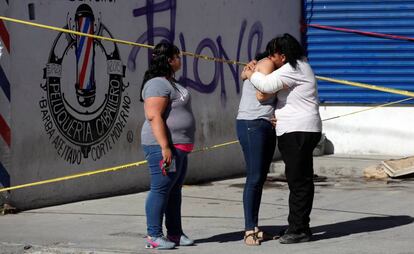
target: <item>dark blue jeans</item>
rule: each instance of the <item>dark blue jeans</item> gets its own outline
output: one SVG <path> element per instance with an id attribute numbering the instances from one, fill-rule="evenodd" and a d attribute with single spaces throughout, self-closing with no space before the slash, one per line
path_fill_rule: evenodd
<path id="1" fill-rule="evenodd" d="M 145 211 L 146 209 L 147 227 L 147 232 L 150 237 L 158 237 L 163 235 L 162 225 L 164 213 L 165 215 L 165 222 L 168 235 L 180 235 L 183 233 L 181 221 L 181 207 L 182 193 L 181 195 L 182 186 L 187 170 L 187 157 L 188 153 L 178 149 L 173 149 L 174 161 L 175 159 L 176 172 L 169 172 L 164 176 L 160 167 L 160 162 L 162 159 L 161 147 L 157 145 L 143 145 L 143 148 L 150 172 L 150 190 L 146 200 Z"/>
<path id="2" fill-rule="evenodd" d="M 275 148 L 276 142 L 276 134 L 274 129 L 270 122 L 262 119 L 255 120 L 237 120 L 237 133 L 243 152 L 246 164 L 246 182 L 243 194 L 243 201 L 245 221 L 245 230 L 252 230 L 258 226 L 258 217 L 262 194 L 263 186 L 267 176 Z"/>

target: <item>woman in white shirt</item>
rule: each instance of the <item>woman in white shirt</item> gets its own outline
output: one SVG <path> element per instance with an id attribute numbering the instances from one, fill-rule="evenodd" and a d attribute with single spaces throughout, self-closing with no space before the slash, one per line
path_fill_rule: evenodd
<path id="1" fill-rule="evenodd" d="M 277 69 L 268 75 L 253 71 L 256 63 L 253 61 L 245 67 L 246 76 L 258 90 L 264 93 L 277 93 L 277 103 L 275 114 L 277 120 L 276 131 L 278 138 L 278 146 L 285 164 L 285 172 L 290 191 L 289 200 L 289 214 L 288 218 L 289 226 L 284 235 L 278 240 L 282 243 L 295 243 L 309 241 L 311 237 L 311 233 L 309 225 L 314 195 L 313 170 L 313 158 L 312 153 L 321 137 L 322 126 L 320 117 L 316 78 L 306 59 L 303 48 L 295 38 L 288 33 L 270 40 L 269 57 Z"/>

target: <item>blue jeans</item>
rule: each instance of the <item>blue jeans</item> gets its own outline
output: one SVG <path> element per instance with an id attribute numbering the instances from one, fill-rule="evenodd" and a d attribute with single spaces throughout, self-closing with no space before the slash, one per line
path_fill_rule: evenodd
<path id="1" fill-rule="evenodd" d="M 187 170 L 187 157 L 188 153 L 178 149 L 172 148 L 175 162 L 176 172 L 169 172 L 164 176 L 160 167 L 160 162 L 162 159 L 161 147 L 157 145 L 143 145 L 145 156 L 148 163 L 150 174 L 150 190 L 146 200 L 145 206 L 147 222 L 147 232 L 150 237 L 159 237 L 163 235 L 162 225 L 164 213 L 165 215 L 165 222 L 168 235 L 179 235 L 183 234 L 181 220 L 181 207 L 182 193 L 181 195 L 182 186 Z"/>
<path id="2" fill-rule="evenodd" d="M 246 183 L 244 187 L 243 200 L 245 223 L 245 230 L 252 230 L 258 226 L 258 217 L 262 194 L 263 186 L 267 176 L 275 148 L 276 142 L 276 134 L 274 129 L 270 122 L 266 120 L 259 119 L 255 120 L 237 120 L 237 133 L 243 152 L 246 164 Z"/>

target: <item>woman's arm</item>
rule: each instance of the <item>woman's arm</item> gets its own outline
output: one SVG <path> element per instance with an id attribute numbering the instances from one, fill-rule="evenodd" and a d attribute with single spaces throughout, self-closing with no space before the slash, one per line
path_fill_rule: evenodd
<path id="1" fill-rule="evenodd" d="M 275 72 L 274 72 L 268 75 L 263 74 L 259 72 L 254 72 L 249 78 L 253 85 L 260 91 L 266 93 L 275 93 L 284 88 L 284 85 L 281 79 L 280 80 Z"/>
<path id="2" fill-rule="evenodd" d="M 172 153 L 169 145 L 167 133 L 167 127 L 163 117 L 162 117 L 168 105 L 169 98 L 165 97 L 149 97 L 144 100 L 144 108 L 145 114 L 151 126 L 154 135 L 156 139 L 162 150 L 163 160 L 169 164 L 171 163 L 172 157 Z"/>
<path id="3" fill-rule="evenodd" d="M 273 72 L 275 68 L 273 63 L 270 59 L 266 58 L 264 58 L 258 62 L 254 70 L 263 74 L 267 75 Z M 256 91 L 256 97 L 259 102 L 263 102 L 276 95 L 273 93 L 265 93 L 258 91 Z"/>
<path id="4" fill-rule="evenodd" d="M 284 84 L 277 70 L 274 71 L 268 75 L 266 75 L 257 71 L 253 71 L 252 69 L 248 69 L 244 72 L 247 77 L 252 83 L 256 88 L 258 90 L 264 93 L 275 93 L 282 89 L 290 87 L 288 85 L 284 85 Z"/>

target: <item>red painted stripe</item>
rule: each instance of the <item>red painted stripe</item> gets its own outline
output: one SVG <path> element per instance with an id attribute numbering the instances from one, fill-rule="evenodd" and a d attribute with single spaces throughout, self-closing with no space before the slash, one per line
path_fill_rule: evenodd
<path id="1" fill-rule="evenodd" d="M 82 32 L 82 26 L 84 18 L 80 18 L 79 21 L 79 32 Z"/>
<path id="2" fill-rule="evenodd" d="M 3 22 L 3 20 L 0 20 L 0 37 L 2 40 L 8 52 L 10 53 L 10 39 L 9 34 Z"/>
<path id="3" fill-rule="evenodd" d="M 1 114 L 0 116 L 0 134 L 8 145 L 10 148 L 11 142 L 11 132 L 9 127 L 7 123 L 2 116 Z"/>
<path id="4" fill-rule="evenodd" d="M 307 27 L 312 27 L 320 29 L 337 31 L 344 32 L 360 34 L 362 35 L 375 37 L 382 38 L 392 39 L 399 40 L 414 41 L 414 38 L 402 36 L 387 34 L 371 32 L 368 32 L 359 30 L 343 28 L 314 24 L 308 24 Z"/>
<path id="5" fill-rule="evenodd" d="M 84 86 L 85 73 L 87 68 L 87 66 L 89 62 L 89 57 L 93 40 L 93 38 L 88 37 L 87 44 L 86 53 L 85 51 L 85 56 L 82 67 L 80 77 L 81 77 L 80 84 L 82 88 L 86 88 Z M 92 30 L 92 25 L 91 28 Z"/>

